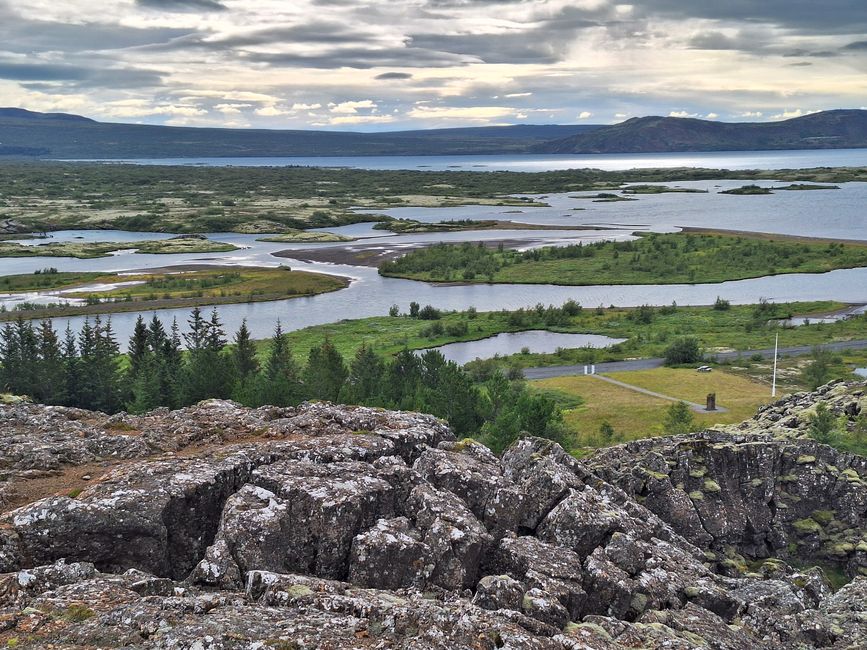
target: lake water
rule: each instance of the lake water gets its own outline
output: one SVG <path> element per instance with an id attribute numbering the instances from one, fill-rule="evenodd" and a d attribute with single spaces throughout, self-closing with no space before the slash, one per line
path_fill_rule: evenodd
<path id="1" fill-rule="evenodd" d="M 630 237 L 634 230 L 672 231 L 684 226 L 867 240 L 867 183 L 845 183 L 837 190 L 779 191 L 771 195 L 749 196 L 722 195 L 719 191 L 749 183 L 734 176 L 731 180 L 672 183 L 667 184 L 708 191 L 704 193 L 672 193 L 634 196 L 635 201 L 598 203 L 577 193 L 533 196 L 550 207 L 468 206 L 445 208 L 399 208 L 374 212 L 431 222 L 452 219 L 498 219 L 550 226 L 596 226 L 611 229 L 602 231 L 536 230 L 479 231 L 398 235 L 372 229 L 370 222 L 330 230 L 367 239 L 349 243 L 291 244 L 257 242 L 255 234 L 213 233 L 208 237 L 240 246 L 241 250 L 221 254 L 143 255 L 127 250 L 107 258 L 84 260 L 65 258 L 0 258 L 0 275 L 26 273 L 51 266 L 62 270 L 122 271 L 185 264 L 253 265 L 274 267 L 283 264 L 298 269 L 347 276 L 353 281 L 345 290 L 313 297 L 272 302 L 220 306 L 219 311 L 228 331 L 234 331 L 245 318 L 254 336 L 269 336 L 278 317 L 287 331 L 342 319 L 384 315 L 393 303 L 406 310 L 411 300 L 443 309 L 513 309 L 541 303 L 560 304 L 571 298 L 588 307 L 615 305 L 712 304 L 717 296 L 736 304 L 754 303 L 763 298 L 778 302 L 825 299 L 860 304 L 867 303 L 867 269 L 847 269 L 825 274 L 793 274 L 708 285 L 640 285 L 573 287 L 546 285 L 439 285 L 381 277 L 374 268 L 339 264 L 305 262 L 273 256 L 274 252 L 323 247 L 351 247 L 366 243 L 397 249 L 429 241 L 525 240 L 524 247 Z M 487 168 L 538 169 L 583 166 L 618 168 L 667 165 L 742 168 L 786 168 L 844 165 L 867 165 L 867 149 L 796 152 L 749 152 L 576 157 L 528 156 L 417 158 L 402 157 L 341 159 L 343 163 L 372 168 L 409 168 L 420 165 L 470 168 L 483 163 Z M 135 241 L 167 237 L 164 233 L 125 233 L 113 231 L 67 231 L 53 234 L 54 241 Z M 220 159 L 208 161 L 184 161 L 190 164 L 298 164 L 302 159 L 261 160 L 253 159 Z M 116 314 L 112 321 L 122 341 L 130 334 L 137 314 Z M 188 310 L 163 310 L 157 313 L 164 321 L 186 322 Z M 335 164 L 339 159 L 303 159 L 310 164 Z M 72 327 L 79 327 L 84 318 L 72 318 Z M 771 181 L 757 184 L 773 187 L 781 185 Z"/>
<path id="2" fill-rule="evenodd" d="M 521 332 L 500 334 L 485 339 L 444 345 L 433 349 L 440 351 L 446 359 L 462 365 L 477 359 L 489 359 L 495 357 L 516 354 L 527 348 L 533 353 L 554 353 L 559 348 L 578 348 L 582 347 L 601 348 L 609 347 L 626 340 L 597 335 L 557 333 L 541 330 L 533 330 Z"/>
<path id="3" fill-rule="evenodd" d="M 855 374 L 861 377 L 867 378 L 867 368 L 855 368 L 853 371 Z"/>
<path id="4" fill-rule="evenodd" d="M 131 159 L 103 161 L 109 163 L 128 163 L 150 165 L 238 166 L 287 166 L 342 167 L 376 170 L 390 170 L 411 169 L 439 171 L 450 170 L 475 171 L 516 171 L 529 172 L 589 168 L 608 170 L 691 167 L 738 170 L 749 169 L 798 169 L 818 167 L 853 167 L 867 166 L 867 149 L 837 149 L 830 150 L 750 151 L 726 152 L 699 152 L 631 154 L 537 155 L 527 154 L 447 156 L 372 156 L 350 157 L 284 157 Z"/>

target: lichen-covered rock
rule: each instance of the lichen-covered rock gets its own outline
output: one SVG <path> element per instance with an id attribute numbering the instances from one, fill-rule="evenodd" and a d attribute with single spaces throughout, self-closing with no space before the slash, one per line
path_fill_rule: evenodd
<path id="1" fill-rule="evenodd" d="M 864 389 L 840 384 L 790 397 L 762 410 L 755 421 L 723 430 L 713 430 L 682 436 L 642 440 L 602 450 L 588 462 L 599 475 L 635 497 L 692 543 L 721 554 L 731 547 L 747 559 L 778 557 L 809 561 L 818 558 L 841 566 L 849 575 L 867 574 L 867 542 L 860 547 L 867 518 L 867 459 L 803 438 L 806 426 L 780 434 L 778 426 L 764 427 L 774 415 L 807 419 L 803 414 L 823 400 L 844 419 L 859 414 Z M 730 561 L 724 570 L 739 573 Z"/>
<path id="2" fill-rule="evenodd" d="M 863 460 L 808 441 L 744 431 L 721 431 L 628 443 L 579 462 L 551 441 L 526 437 L 498 458 L 477 442 L 457 441 L 443 422 L 429 416 L 319 403 L 293 408 L 247 409 L 216 399 L 183 410 L 112 416 L 25 404 L 0 406 L 0 450 L 0 494 L 24 502 L 3 508 L 0 523 L 0 646 L 21 648 L 302 649 L 384 648 L 417 649 L 623 650 L 627 648 L 757 650 L 867 647 L 867 577 L 859 577 L 834 593 L 820 568 L 792 569 L 784 559 L 818 554 L 856 576 L 867 558 Z M 816 393 L 846 417 L 856 413 L 849 386 Z M 787 428 L 803 413 L 789 412 Z"/>

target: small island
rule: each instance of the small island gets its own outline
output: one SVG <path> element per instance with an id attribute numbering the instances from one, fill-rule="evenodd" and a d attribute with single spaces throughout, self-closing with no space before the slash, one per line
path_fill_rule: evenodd
<path id="1" fill-rule="evenodd" d="M 399 258 L 384 262 L 380 267 L 381 275 L 434 282 L 480 282 L 526 284 L 587 285 L 714 283 L 788 273 L 819 273 L 837 269 L 867 266 L 867 243 L 799 239 L 794 237 L 738 234 L 654 233 L 634 233 L 639 237 L 633 241 L 605 242 L 533 249 L 521 252 L 490 243 L 437 244 L 415 250 Z"/>
<path id="2" fill-rule="evenodd" d="M 768 195 L 773 194 L 772 188 L 763 187 L 753 184 L 721 191 L 718 194 L 737 195 Z"/>
<path id="3" fill-rule="evenodd" d="M 61 302 L 50 304 L 17 303 L 14 308 L 0 308 L 0 320 L 11 320 L 22 314 L 35 318 L 53 318 L 87 314 L 111 313 L 278 300 L 319 294 L 345 288 L 350 282 L 345 277 L 302 271 L 294 271 L 286 266 L 275 268 L 245 267 L 222 267 L 200 265 L 185 267 L 169 267 L 148 272 L 116 273 L 82 272 L 59 272 L 51 267 L 34 273 L 0 277 L 0 293 L 10 295 L 38 291 L 62 291 L 65 299 L 78 299 L 72 305 Z"/>
<path id="4" fill-rule="evenodd" d="M 25 245 L 12 242 L 0 242 L 0 257 L 69 257 L 81 259 L 89 259 L 107 257 L 120 250 L 133 250 L 141 254 L 167 254 L 214 253 L 240 250 L 240 247 L 228 243 L 211 240 L 202 235 L 183 235 L 167 239 L 120 242 L 50 242 L 31 245 Z"/>
<path id="5" fill-rule="evenodd" d="M 687 188 L 671 187 L 663 185 L 641 184 L 626 187 L 621 190 L 621 194 L 651 194 L 674 193 L 708 193 L 708 190 L 692 188 Z"/>
<path id="6" fill-rule="evenodd" d="M 283 233 L 271 235 L 265 237 L 257 238 L 257 241 L 265 242 L 284 243 L 333 243 L 354 241 L 355 238 L 329 232 L 315 231 L 309 231 L 294 229 Z"/>

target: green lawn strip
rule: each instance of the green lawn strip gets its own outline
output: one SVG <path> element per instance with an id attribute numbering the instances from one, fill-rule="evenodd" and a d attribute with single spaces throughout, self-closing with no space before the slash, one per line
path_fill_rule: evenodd
<path id="1" fill-rule="evenodd" d="M 628 242 L 600 242 L 582 246 L 547 247 L 523 252 L 491 248 L 473 243 L 441 244 L 415 250 L 400 258 L 383 264 L 380 269 L 381 275 L 434 282 L 487 282 L 521 284 L 596 285 L 700 283 L 715 283 L 787 273 L 819 273 L 837 269 L 867 266 L 867 243 L 815 242 L 758 236 L 685 233 L 663 234 L 652 233 Z"/>

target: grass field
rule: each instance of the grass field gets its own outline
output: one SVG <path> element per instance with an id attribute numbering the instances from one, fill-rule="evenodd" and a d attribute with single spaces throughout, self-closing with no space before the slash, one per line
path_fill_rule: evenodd
<path id="1" fill-rule="evenodd" d="M 592 377 L 576 376 L 550 379 L 532 382 L 532 387 L 545 392 L 553 392 L 558 396 L 568 395 L 581 398 L 581 404 L 575 408 L 564 410 L 564 421 L 575 435 L 578 446 L 598 446 L 664 434 L 663 425 L 666 411 L 673 402 L 643 394 Z M 689 401 L 703 403 L 708 392 L 716 392 L 718 405 L 730 409 L 725 413 L 694 413 L 697 428 L 740 422 L 752 416 L 760 405 L 771 400 L 768 386 L 727 372 L 697 373 L 691 369 L 660 368 L 655 370 L 615 373 L 608 376 L 630 384 Z M 606 421 L 614 427 L 615 437 L 611 442 L 603 441 L 599 433 L 600 426 Z"/>
<path id="2" fill-rule="evenodd" d="M 863 317 L 827 324 L 819 323 L 790 329 L 768 326 L 763 319 L 784 316 L 789 313 L 806 314 L 826 313 L 842 307 L 838 302 L 815 302 L 766 306 L 760 315 L 756 306 L 733 306 L 723 311 L 707 307 L 679 307 L 674 311 L 656 309 L 648 322 L 641 322 L 635 318 L 636 310 L 618 308 L 608 309 L 583 309 L 579 315 L 555 322 L 546 321 L 546 313 L 535 310 L 479 312 L 474 319 L 466 312 L 444 313 L 439 322 L 443 327 L 443 333 L 423 335 L 432 322 L 400 316 L 396 317 L 384 316 L 342 321 L 302 329 L 288 333 L 290 344 L 303 355 L 327 336 L 344 356 L 350 357 L 363 343 L 383 354 L 392 354 L 405 348 L 414 349 L 485 338 L 499 333 L 538 329 L 566 332 L 603 334 L 615 338 L 626 338 L 626 342 L 609 349 L 566 349 L 550 354 L 516 354 L 496 361 L 504 367 L 532 367 L 621 360 L 629 358 L 662 357 L 666 347 L 679 336 L 696 336 L 707 353 L 718 351 L 759 349 L 773 347 L 774 333 L 780 331 L 780 346 L 817 345 L 833 341 L 867 338 L 867 318 Z M 464 323 L 467 331 L 454 335 L 447 330 Z"/>

